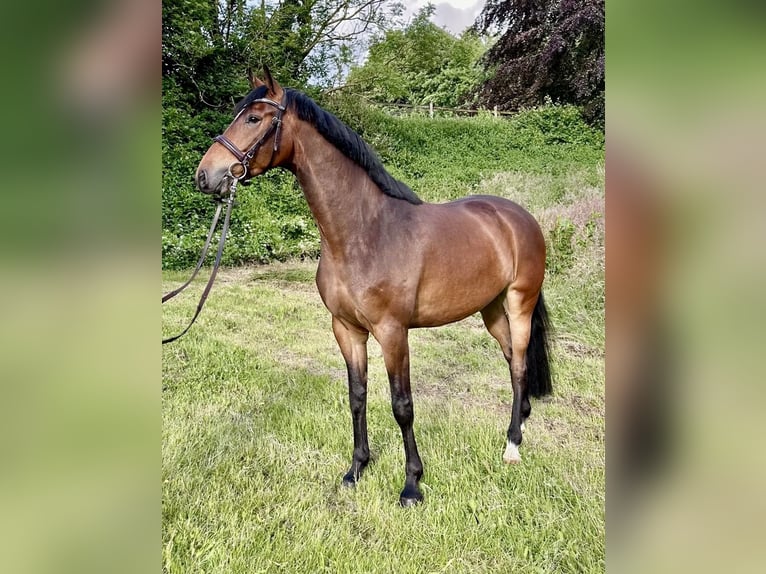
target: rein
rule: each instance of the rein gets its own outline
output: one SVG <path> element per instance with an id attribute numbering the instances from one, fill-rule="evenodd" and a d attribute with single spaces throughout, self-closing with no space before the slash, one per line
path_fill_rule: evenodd
<path id="1" fill-rule="evenodd" d="M 213 221 L 196 267 L 191 277 L 180 287 L 162 296 L 162 303 L 174 297 L 185 289 L 194 279 L 201 268 L 211 243 L 212 236 L 217 226 L 223 205 L 227 204 L 226 212 L 212 272 L 198 303 L 196 310 L 191 320 L 185 329 L 177 335 L 162 340 L 162 345 L 175 341 L 186 333 L 194 323 L 199 315 L 210 292 L 220 264 L 230 222 L 230 217 L 235 197 L 238 178 L 232 182 L 228 197 L 217 200 L 218 205 L 214 216 Z"/>
<path id="2" fill-rule="evenodd" d="M 208 252 L 214 232 L 218 224 L 223 205 L 227 205 L 222 231 L 212 272 L 198 303 L 196 310 L 190 322 L 184 330 L 176 335 L 162 340 L 162 345 L 175 341 L 186 333 L 194 323 L 199 315 L 210 292 L 219 268 L 230 222 L 230 217 L 233 206 L 238 183 L 243 182 L 249 173 L 249 164 L 269 137 L 274 133 L 274 143 L 268 165 L 265 169 L 271 167 L 275 154 L 279 149 L 282 121 L 282 116 L 286 106 L 266 98 L 254 100 L 251 104 L 266 103 L 276 108 L 277 112 L 267 130 L 246 152 L 242 151 L 222 133 L 213 139 L 228 149 L 237 159 L 239 163 L 233 163 L 228 169 L 227 175 L 231 178 L 228 195 L 224 198 L 216 198 L 217 206 L 209 232 L 197 264 L 190 278 L 181 286 L 162 296 L 162 304 L 174 297 L 184 290 L 194 279 L 201 268 Z M 234 121 L 247 109 L 245 108 L 236 116 Z"/>

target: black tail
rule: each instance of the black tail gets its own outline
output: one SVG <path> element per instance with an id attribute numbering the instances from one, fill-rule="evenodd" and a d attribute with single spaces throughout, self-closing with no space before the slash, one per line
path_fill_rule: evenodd
<path id="1" fill-rule="evenodd" d="M 549 343 L 549 334 L 551 330 L 551 325 L 543 297 L 541 292 L 535 307 L 532 318 L 530 341 L 527 350 L 526 362 L 527 386 L 528 393 L 534 397 L 541 397 L 552 393 L 553 389 L 549 359 L 550 348 Z"/>

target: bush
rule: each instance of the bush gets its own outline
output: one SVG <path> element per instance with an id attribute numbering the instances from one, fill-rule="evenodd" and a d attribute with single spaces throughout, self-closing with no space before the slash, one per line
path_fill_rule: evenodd
<path id="1" fill-rule="evenodd" d="M 547 251 L 547 267 L 550 272 L 555 274 L 562 273 L 571 268 L 573 261 L 575 250 L 575 246 L 573 240 L 576 230 L 575 225 L 567 219 L 559 219 L 554 227 L 550 232 Z"/>

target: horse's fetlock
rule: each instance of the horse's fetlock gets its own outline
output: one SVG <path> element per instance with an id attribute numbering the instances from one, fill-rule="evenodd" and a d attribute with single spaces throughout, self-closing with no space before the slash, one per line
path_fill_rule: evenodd
<path id="1" fill-rule="evenodd" d="M 362 465 L 366 465 L 369 461 L 370 457 L 369 449 L 363 448 L 359 448 L 354 450 L 353 457 L 354 462 L 358 463 Z"/>
<path id="2" fill-rule="evenodd" d="M 520 426 L 517 428 L 510 428 L 507 436 L 507 438 L 517 446 L 521 445 L 523 439 L 523 435 Z"/>

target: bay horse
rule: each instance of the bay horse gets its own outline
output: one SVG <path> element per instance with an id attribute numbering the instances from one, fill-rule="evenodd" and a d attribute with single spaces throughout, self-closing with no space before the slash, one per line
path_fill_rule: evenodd
<path id="1" fill-rule="evenodd" d="M 367 378 L 367 343 L 370 333 L 380 344 L 389 380 L 393 414 L 402 432 L 405 455 L 405 483 L 399 499 L 402 506 L 410 506 L 424 499 L 418 484 L 424 471 L 413 431 L 414 412 L 411 398 L 408 329 L 446 325 L 480 312 L 487 330 L 498 342 L 510 368 L 513 397 L 511 418 L 503 460 L 507 463 L 519 463 L 523 425 L 531 410 L 529 396 L 538 397 L 552 392 L 548 345 L 549 321 L 541 290 L 545 271 L 546 246 L 539 224 L 525 209 L 507 199 L 490 196 L 471 196 L 444 204 L 424 203 L 407 185 L 394 179 L 384 168 L 376 153 L 351 129 L 299 91 L 282 88 L 265 67 L 263 81 L 249 74 L 252 91 L 236 106 L 234 120 L 205 153 L 194 176 L 200 192 L 225 196 L 230 186 L 280 166 L 295 174 L 320 232 L 322 250 L 315 279 L 321 299 L 332 315 L 332 329 L 346 364 L 354 443 L 351 467 L 342 479 L 345 486 L 355 485 L 370 460 L 366 416 Z"/>

